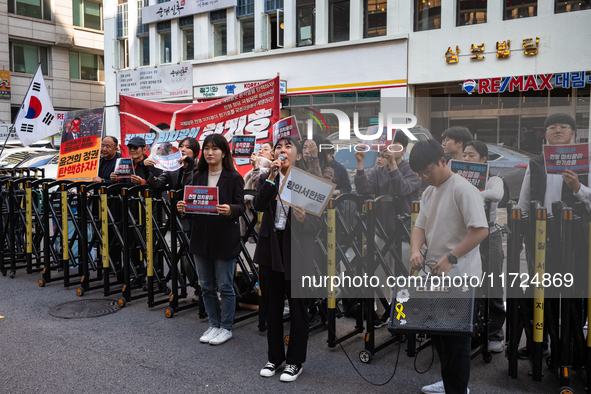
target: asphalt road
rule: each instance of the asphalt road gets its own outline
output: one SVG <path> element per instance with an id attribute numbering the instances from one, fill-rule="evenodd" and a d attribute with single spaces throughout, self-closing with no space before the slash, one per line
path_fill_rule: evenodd
<path id="1" fill-rule="evenodd" d="M 310 336 L 307 361 L 302 375 L 295 383 L 281 383 L 278 376 L 266 379 L 259 376 L 259 371 L 266 361 L 266 336 L 258 332 L 256 318 L 234 325 L 234 338 L 218 347 L 198 343 L 199 336 L 207 327 L 207 322 L 198 318 L 196 309 L 181 311 L 171 319 L 164 318 L 164 305 L 149 309 L 144 299 L 133 301 L 117 313 L 97 318 L 63 319 L 50 316 L 49 309 L 59 304 L 77 300 L 74 288 L 65 289 L 60 283 L 51 283 L 42 289 L 36 284 L 40 274 L 27 275 L 19 270 L 16 278 L 0 277 L 0 343 L 1 368 L 0 393 L 135 393 L 143 392 L 178 393 L 201 392 L 222 393 L 274 392 L 347 393 L 371 391 L 377 393 L 420 393 L 420 387 L 439 380 L 439 362 L 435 360 L 430 370 L 423 374 L 415 372 L 412 358 L 407 357 L 402 343 L 397 372 L 393 379 L 383 386 L 371 386 L 361 376 L 373 383 L 384 383 L 391 377 L 397 359 L 398 343 L 375 355 L 370 364 L 362 364 L 357 357 L 363 347 L 363 339 L 361 334 L 344 342 L 344 348 L 328 349 L 326 329 L 313 332 Z M 557 378 L 545 368 L 546 375 L 542 382 L 535 384 L 528 375 L 529 362 L 520 360 L 518 379 L 514 380 L 507 377 L 507 361 L 502 354 L 497 354 L 489 365 L 479 357 L 472 361 L 470 386 L 471 393 L 493 393 L 520 392 L 557 393 L 559 388 Z M 337 334 L 342 335 L 352 329 L 354 322 L 346 317 L 337 321 Z M 418 370 L 426 370 L 431 360 L 430 349 L 419 354 L 417 365 Z M 378 342 L 387 339 L 390 335 L 385 327 L 378 330 Z M 583 386 L 574 376 L 571 383 L 576 392 L 582 392 Z M 88 292 L 83 298 L 103 298 L 101 292 Z M 345 350 L 351 359 L 352 363 L 346 357 Z"/>

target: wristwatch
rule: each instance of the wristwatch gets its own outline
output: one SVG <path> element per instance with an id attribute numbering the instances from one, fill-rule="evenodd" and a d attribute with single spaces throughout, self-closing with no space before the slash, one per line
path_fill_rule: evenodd
<path id="1" fill-rule="evenodd" d="M 453 253 L 448 253 L 447 256 L 449 261 L 454 265 L 455 265 L 459 262 L 458 261 L 457 257 L 452 254 Z"/>

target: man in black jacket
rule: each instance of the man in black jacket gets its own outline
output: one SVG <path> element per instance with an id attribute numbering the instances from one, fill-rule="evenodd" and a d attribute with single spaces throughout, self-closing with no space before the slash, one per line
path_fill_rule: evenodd
<path id="1" fill-rule="evenodd" d="M 102 183 L 111 184 L 113 183 L 110 178 L 110 174 L 114 171 L 117 159 L 121 157 L 120 153 L 118 151 L 118 141 L 116 137 L 108 136 L 103 138 L 101 146 L 101 156 L 99 164 L 98 176 L 93 178 L 93 183 Z"/>
<path id="2" fill-rule="evenodd" d="M 129 181 L 135 185 L 145 185 L 151 172 L 156 178 L 161 174 L 160 170 L 153 167 L 144 165 L 144 160 L 147 158 L 146 153 L 146 144 L 144 139 L 138 136 L 131 138 L 127 145 L 130 157 L 133 161 L 134 171 L 135 175 L 131 175 Z M 119 177 L 114 172 L 110 174 L 110 179 L 114 182 L 120 182 Z M 125 183 L 129 183 L 127 179 L 125 179 Z"/>

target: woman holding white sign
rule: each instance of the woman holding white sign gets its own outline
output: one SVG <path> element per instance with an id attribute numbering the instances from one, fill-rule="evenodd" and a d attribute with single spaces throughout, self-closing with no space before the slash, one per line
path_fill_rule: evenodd
<path id="1" fill-rule="evenodd" d="M 257 211 L 264 212 L 254 259 L 259 265 L 259 273 L 262 297 L 266 307 L 267 319 L 268 361 L 259 374 L 264 377 L 272 377 L 285 361 L 287 363 L 279 380 L 286 382 L 295 381 L 302 371 L 302 365 L 306 359 L 308 335 L 308 316 L 306 299 L 292 295 L 292 281 L 297 286 L 297 276 L 313 260 L 312 253 L 314 238 L 320 226 L 320 218 L 307 214 L 301 206 L 291 207 L 276 199 L 281 182 L 286 176 L 291 165 L 301 168 L 304 164 L 301 158 L 301 148 L 298 142 L 289 138 L 281 138 L 274 146 L 274 158 L 269 175 L 260 177 L 258 191 L 253 204 Z M 289 301 L 291 320 L 290 337 L 286 353 L 284 348 L 283 325 L 284 295 Z M 292 275 L 292 265 L 297 274 Z"/>
<path id="2" fill-rule="evenodd" d="M 215 345 L 221 344 L 232 338 L 232 329 L 234 318 L 236 299 L 233 282 L 236 260 L 240 252 L 240 235 L 239 218 L 245 212 L 244 197 L 244 181 L 241 175 L 236 171 L 228 142 L 221 134 L 211 134 L 206 137 L 203 143 L 203 150 L 197 166 L 198 171 L 193 178 L 192 185 L 218 187 L 218 196 L 217 215 L 205 214 L 192 214 L 192 228 L 189 252 L 194 254 L 197 264 L 197 272 L 200 282 L 206 311 L 208 315 L 210 326 L 200 338 L 200 342 Z M 178 211 L 184 214 L 187 203 L 180 200 L 177 204 Z M 221 306 L 217 293 L 221 294 Z"/>
<path id="3" fill-rule="evenodd" d="M 503 268 L 504 253 L 502 247 L 502 236 L 501 232 L 497 227 L 497 210 L 498 202 L 502 200 L 504 192 L 503 180 L 497 176 L 492 176 L 489 172 L 489 177 L 485 189 L 481 193 L 482 199 L 489 199 L 491 202 L 489 229 L 489 269 L 496 277 L 503 272 Z M 503 342 L 504 338 L 504 334 L 502 328 L 505 318 L 505 311 L 503 301 L 503 288 L 500 286 L 490 288 L 489 316 L 491 320 L 489 328 L 489 344 L 488 348 L 490 352 L 499 353 L 504 350 Z M 463 156 L 464 161 L 480 163 L 486 163 L 488 159 L 488 149 L 485 143 L 478 141 L 470 141 L 465 144 Z"/>
<path id="4" fill-rule="evenodd" d="M 164 171 L 157 178 L 151 174 L 150 175 L 147 180 L 149 186 L 156 189 L 167 187 L 176 190 L 180 189 L 182 186 L 190 184 L 196 171 L 196 162 L 199 156 L 200 148 L 198 141 L 195 138 L 187 137 L 179 143 L 179 150 L 181 154 L 180 164 L 183 166 L 177 170 L 171 171 Z M 152 158 L 148 157 L 144 162 L 144 165 L 149 166 L 153 166 L 157 164 Z"/>

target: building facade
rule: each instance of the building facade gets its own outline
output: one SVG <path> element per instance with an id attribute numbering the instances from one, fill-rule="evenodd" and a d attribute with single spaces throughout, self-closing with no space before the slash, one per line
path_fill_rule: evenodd
<path id="1" fill-rule="evenodd" d="M 0 123 L 11 124 L 16 116 L 39 64 L 41 65 L 47 87 L 55 110 L 62 111 L 100 107 L 104 107 L 105 76 L 104 59 L 103 6 L 101 1 L 91 0 L 9 0 L 0 4 L 0 67 L 3 77 L 9 84 L 9 94 L 3 94 L 0 100 Z"/>
<path id="2" fill-rule="evenodd" d="M 589 129 L 589 72 L 591 68 L 591 53 L 582 47 L 590 37 L 591 0 L 564 2 L 545 0 L 519 2 L 494 0 L 473 1 L 457 0 L 221 0 L 213 5 L 201 2 L 142 0 L 106 0 L 105 5 L 105 66 L 107 132 L 117 135 L 119 127 L 118 94 L 128 94 L 165 102 L 191 102 L 223 97 L 279 75 L 286 85 L 282 99 L 282 116 L 294 114 L 302 124 L 325 109 L 340 109 L 351 117 L 357 112 L 359 128 L 375 125 L 389 113 L 412 112 L 417 116 L 419 125 L 431 130 L 436 139 L 449 125 L 467 125 L 480 140 L 520 146 L 529 130 L 539 131 L 541 118 L 552 112 L 567 112 L 576 117 L 582 131 Z M 496 79 L 512 76 L 524 76 L 522 89 L 478 93 L 478 89 L 470 94 L 461 88 L 466 80 Z M 155 75 L 169 74 L 175 65 L 192 72 L 183 89 L 166 88 L 162 78 L 150 80 Z M 314 122 L 315 131 L 327 136 L 339 130 L 336 116 L 326 115 L 327 128 Z M 555 78 L 559 73 L 559 84 L 568 78 L 568 87 L 556 87 Z M 549 75 L 552 90 L 542 84 L 541 77 Z M 536 86 L 525 90 L 529 75 L 536 81 Z M 570 82 L 575 74 L 585 80 L 585 84 Z"/>

